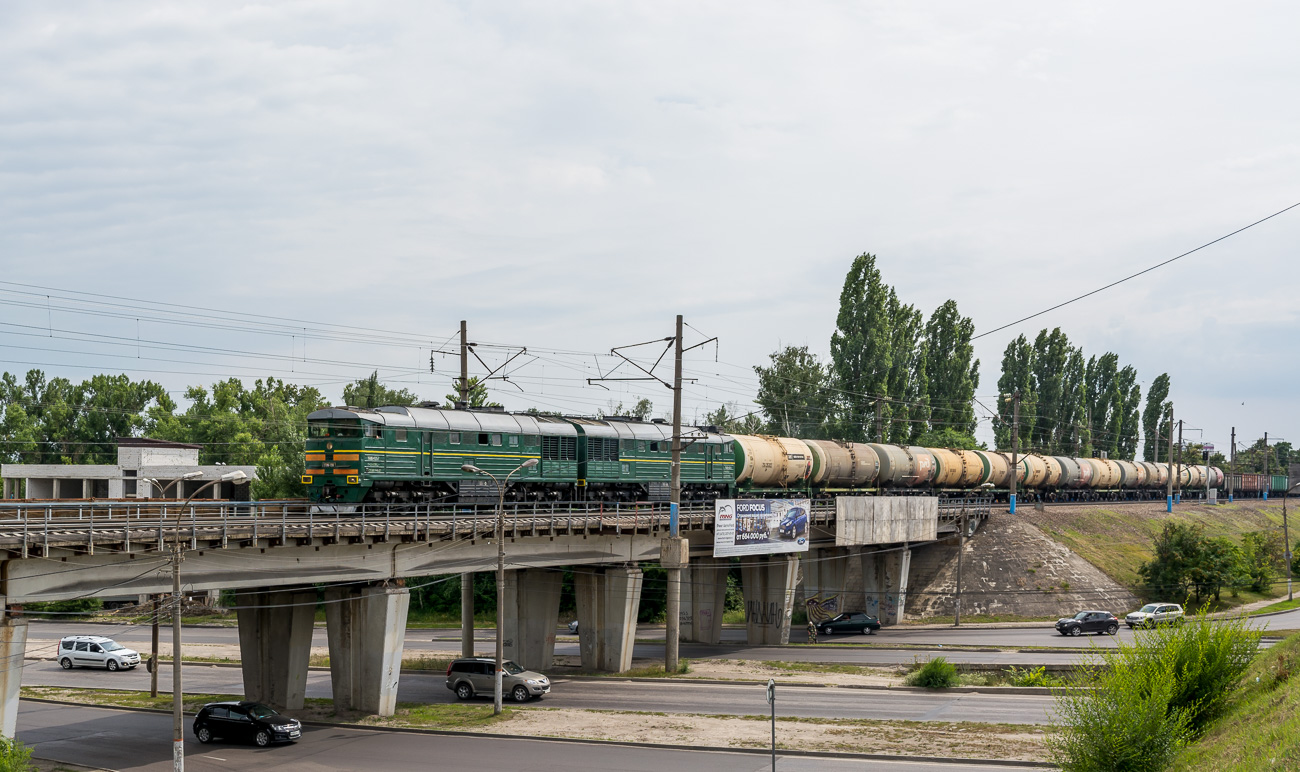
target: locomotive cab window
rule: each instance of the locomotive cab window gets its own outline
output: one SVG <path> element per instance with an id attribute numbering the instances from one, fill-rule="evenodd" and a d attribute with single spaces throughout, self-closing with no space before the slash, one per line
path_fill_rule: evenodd
<path id="1" fill-rule="evenodd" d="M 492 434 L 490 444 L 493 446 L 502 446 L 502 434 Z"/>
<path id="2" fill-rule="evenodd" d="M 451 432 L 448 436 L 448 444 L 457 445 L 461 444 L 461 436 L 459 432 Z"/>
<path id="3" fill-rule="evenodd" d="M 383 438 L 382 429 L 376 425 L 369 424 L 365 426 L 364 432 L 364 436 L 368 438 Z"/>
<path id="4" fill-rule="evenodd" d="M 510 448 L 511 447 L 518 447 L 519 443 L 519 437 L 513 435 L 508 438 Z"/>
<path id="5" fill-rule="evenodd" d="M 489 434 L 485 433 L 479 433 L 478 436 L 478 445 L 489 445 Z"/>
<path id="6" fill-rule="evenodd" d="M 395 432 L 395 440 L 398 442 L 407 442 L 407 431 L 404 429 L 396 429 Z"/>

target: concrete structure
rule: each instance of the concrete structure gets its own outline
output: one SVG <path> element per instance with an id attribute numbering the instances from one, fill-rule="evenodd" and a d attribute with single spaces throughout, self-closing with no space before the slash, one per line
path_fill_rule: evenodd
<path id="1" fill-rule="evenodd" d="M 28 630 L 28 621 L 24 619 L 0 618 L 0 665 L 3 669 L 0 673 L 0 735 L 6 738 L 15 738 L 19 704 L 19 696 L 21 685 Z"/>
<path id="2" fill-rule="evenodd" d="M 512 660 L 526 669 L 545 672 L 552 668 L 563 576 L 560 570 L 526 569 L 506 572 L 502 609 L 503 613 L 502 626 L 505 659 Z"/>
<path id="3" fill-rule="evenodd" d="M 877 616 L 882 626 L 898 624 L 902 619 L 905 611 L 911 555 L 911 550 L 905 546 L 900 549 L 871 552 L 863 551 L 860 556 L 864 586 L 864 593 L 866 613 Z"/>
<path id="4" fill-rule="evenodd" d="M 631 668 L 633 649 L 643 576 L 639 569 L 632 567 L 604 568 L 587 567 L 574 573 L 581 662 L 585 669 L 621 672 Z"/>
<path id="5" fill-rule="evenodd" d="M 683 570 L 682 579 L 680 624 L 682 640 L 711 644 L 720 643 L 731 561 L 727 558 L 702 557 L 693 559 Z"/>
<path id="6" fill-rule="evenodd" d="M 298 710 L 303 707 L 314 623 L 317 594 L 314 589 L 296 591 L 263 589 L 236 592 L 236 603 L 245 699 L 259 701 L 280 709 Z"/>
<path id="7" fill-rule="evenodd" d="M 403 588 L 369 585 L 328 588 L 324 596 L 334 704 L 336 711 L 356 711 L 390 717 L 395 713 L 409 602 L 409 592 Z"/>
<path id="8" fill-rule="evenodd" d="M 248 500 L 248 482 L 256 478 L 256 466 L 198 465 L 198 457 L 202 446 L 141 438 L 118 438 L 118 463 L 114 465 L 92 465 L 8 464 L 0 465 L 4 499 L 147 499 L 165 496 L 169 498 L 183 499 L 203 485 L 235 470 L 242 470 L 248 478 L 243 483 L 219 482 L 201 493 L 204 498 Z M 197 471 L 202 475 L 183 481 L 182 475 Z M 155 480 L 156 485 L 143 480 Z"/>
<path id="9" fill-rule="evenodd" d="M 789 629 L 798 577 L 799 561 L 794 555 L 774 555 L 741 558 L 741 569 L 748 643 L 752 645 L 789 643 Z"/>
<path id="10" fill-rule="evenodd" d="M 836 498 L 835 534 L 837 546 L 853 546 L 924 542 L 938 539 L 938 499 L 934 497 L 913 496 L 843 497 Z"/>
<path id="11" fill-rule="evenodd" d="M 826 614 L 831 615 L 847 610 L 846 596 L 849 566 L 859 552 L 851 548 L 829 548 L 808 551 L 801 560 L 802 579 L 796 599 L 800 607 L 807 607 L 810 601 Z"/>

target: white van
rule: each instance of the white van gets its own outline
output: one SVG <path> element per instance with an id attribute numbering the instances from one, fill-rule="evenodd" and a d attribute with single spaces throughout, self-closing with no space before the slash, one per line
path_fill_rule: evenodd
<path id="1" fill-rule="evenodd" d="M 71 669 L 75 666 L 92 667 L 105 667 L 109 670 L 133 669 L 140 664 L 140 656 L 138 652 L 122 646 L 111 639 L 100 636 L 68 636 L 61 639 L 59 649 L 58 660 L 63 669 Z"/>

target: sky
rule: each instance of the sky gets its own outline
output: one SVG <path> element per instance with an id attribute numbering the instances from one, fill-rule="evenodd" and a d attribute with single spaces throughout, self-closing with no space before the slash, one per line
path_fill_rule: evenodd
<path id="1" fill-rule="evenodd" d="M 1300 202 L 1300 103 L 1294 97 L 1300 7 L 1289 3 L 1022 3 L 394 2 L 165 3 L 124 1 L 0 4 L 0 318 L 0 369 L 83 378 L 102 371 L 152 378 L 176 392 L 229 375 L 309 382 L 337 401 L 343 384 L 377 369 L 384 380 L 441 399 L 456 372 L 454 335 L 463 318 L 489 367 L 527 346 L 491 390 L 505 405 L 584 413 L 649 396 L 658 415 L 671 409 L 671 392 L 655 382 L 586 383 L 615 367 L 610 348 L 671 336 L 675 313 L 685 315 L 688 343 L 718 339 L 687 354 L 686 418 L 729 402 L 752 411 L 753 368 L 785 344 L 827 355 L 845 273 L 856 254 L 875 253 L 885 281 L 926 314 L 951 297 L 982 333 L 1129 275 Z M 1189 438 L 1226 448 L 1231 426 L 1248 442 L 1265 433 L 1300 443 L 1296 292 L 1299 208 L 1116 288 L 977 341 L 982 402 L 995 398 L 1002 350 L 1015 335 L 1058 326 L 1090 356 L 1112 351 L 1137 369 L 1143 386 L 1165 371 Z"/>

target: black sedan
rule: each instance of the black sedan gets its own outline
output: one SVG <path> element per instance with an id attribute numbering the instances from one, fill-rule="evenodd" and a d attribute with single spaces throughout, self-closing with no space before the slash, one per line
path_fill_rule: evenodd
<path id="1" fill-rule="evenodd" d="M 1120 621 L 1112 612 L 1090 610 L 1080 612 L 1071 618 L 1060 618 L 1055 625 L 1057 631 L 1062 635 L 1068 635 L 1077 636 L 1084 633 L 1090 633 L 1115 635 L 1119 629 Z"/>
<path id="2" fill-rule="evenodd" d="M 301 735 L 301 725 L 298 720 L 284 716 L 268 706 L 259 703 L 245 701 L 212 703 L 206 704 L 195 718 L 193 728 L 195 735 L 201 743 L 209 743 L 215 738 L 251 742 L 259 746 L 266 746 L 273 743 L 296 741 Z"/>
<path id="3" fill-rule="evenodd" d="M 818 624 L 817 628 L 822 635 L 829 636 L 836 633 L 849 633 L 872 634 L 881 627 L 877 618 L 861 612 L 845 612 Z"/>

